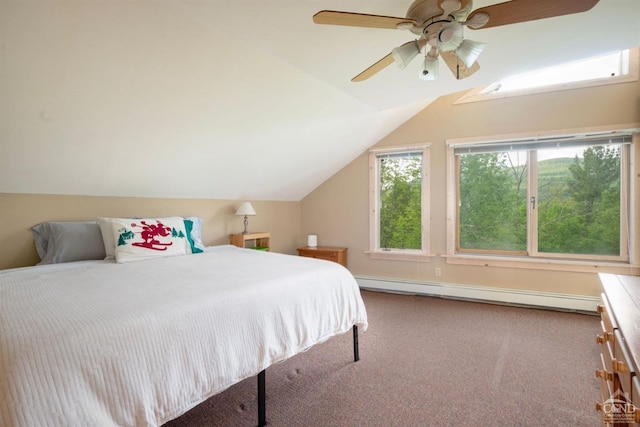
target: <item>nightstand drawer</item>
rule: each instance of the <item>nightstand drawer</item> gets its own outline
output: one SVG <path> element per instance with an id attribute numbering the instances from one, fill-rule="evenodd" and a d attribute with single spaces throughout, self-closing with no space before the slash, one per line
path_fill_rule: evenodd
<path id="1" fill-rule="evenodd" d="M 316 258 L 323 259 L 335 262 L 339 261 L 338 260 L 338 255 L 335 253 L 328 253 L 324 254 L 321 253 L 317 254 L 313 254 L 312 257 Z"/>
<path id="2" fill-rule="evenodd" d="M 346 267 L 347 265 L 347 248 L 339 247 L 319 247 L 305 247 L 297 249 L 299 256 L 321 259 L 338 263 Z"/>

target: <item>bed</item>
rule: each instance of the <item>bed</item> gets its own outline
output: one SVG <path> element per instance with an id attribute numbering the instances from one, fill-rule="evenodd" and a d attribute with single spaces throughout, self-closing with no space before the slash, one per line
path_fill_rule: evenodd
<path id="1" fill-rule="evenodd" d="M 259 388 L 259 424 L 264 424 L 264 370 L 333 336 L 353 330 L 355 357 L 357 361 L 357 328 L 367 330 L 367 315 L 356 281 L 344 267 L 327 261 L 221 245 L 190 255 L 155 258 L 123 263 L 112 260 L 86 260 L 0 271 L 0 426 L 98 425 L 103 426 L 157 426 L 174 419 L 203 401 L 242 380 L 257 375 Z"/>

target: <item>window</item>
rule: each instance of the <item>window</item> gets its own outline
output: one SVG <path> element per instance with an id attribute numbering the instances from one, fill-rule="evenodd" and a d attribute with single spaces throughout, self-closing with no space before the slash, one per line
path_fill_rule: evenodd
<path id="1" fill-rule="evenodd" d="M 499 81 L 483 87 L 474 88 L 459 99 L 454 104 L 491 100 L 514 96 L 579 88 L 637 81 L 639 76 L 640 48 L 633 48 L 626 50 L 618 51 L 599 56 L 534 71 L 524 74 L 508 77 Z"/>
<path id="2" fill-rule="evenodd" d="M 428 258 L 428 220 L 428 196 L 429 186 L 427 168 L 429 161 L 429 146 L 416 146 L 386 149 L 370 149 L 370 253 L 371 258 L 415 260 Z"/>
<path id="3" fill-rule="evenodd" d="M 578 61 L 547 68 L 524 74 L 506 78 L 496 83 L 491 84 L 480 92 L 484 94 L 513 91 L 576 82 L 601 79 L 607 79 L 612 77 L 628 75 L 630 70 L 629 56 L 630 50 L 624 50 Z"/>
<path id="4" fill-rule="evenodd" d="M 455 187 L 455 194 L 448 193 L 448 197 L 456 200 L 449 204 L 449 216 L 455 218 L 455 225 L 447 231 L 453 235 L 448 250 L 449 254 L 478 254 L 521 257 L 608 261 L 629 261 L 629 181 L 631 132 L 614 132 L 604 134 L 563 136 L 535 139 L 449 144 L 448 154 L 453 176 L 448 178 Z"/>

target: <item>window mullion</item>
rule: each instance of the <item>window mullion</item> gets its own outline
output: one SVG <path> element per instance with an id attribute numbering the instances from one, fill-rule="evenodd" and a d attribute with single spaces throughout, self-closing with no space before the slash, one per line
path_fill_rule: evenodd
<path id="1" fill-rule="evenodd" d="M 458 252 L 460 251 L 460 225 L 461 221 L 460 210 L 461 203 L 460 190 L 460 156 L 454 155 L 453 157 L 455 161 L 455 217 L 456 215 L 455 224 L 455 251 Z"/>
<path id="2" fill-rule="evenodd" d="M 537 150 L 529 150 L 527 158 L 528 168 L 528 172 L 527 176 L 528 180 L 527 185 L 527 249 L 529 256 L 538 256 L 538 210 L 539 201 L 538 184 L 538 175 Z"/>
<path id="3" fill-rule="evenodd" d="M 630 179 L 629 170 L 630 146 L 622 146 L 620 156 L 621 156 L 620 185 L 620 239 L 620 255 L 625 259 L 629 259 L 630 255 L 630 250 L 629 243 L 630 239 L 629 216 L 630 209 L 629 204 L 629 189 Z"/>

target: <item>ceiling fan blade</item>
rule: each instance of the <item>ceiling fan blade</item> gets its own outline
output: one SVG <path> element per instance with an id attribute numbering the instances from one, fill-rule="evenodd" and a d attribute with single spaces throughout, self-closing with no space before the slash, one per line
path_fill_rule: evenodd
<path id="1" fill-rule="evenodd" d="M 449 51 L 447 52 L 440 52 L 440 55 L 451 71 L 456 78 L 456 79 L 460 80 L 470 76 L 481 68 L 476 60 L 471 67 L 466 67 L 464 61 L 457 56 L 454 51 Z"/>
<path id="2" fill-rule="evenodd" d="M 472 12 L 467 19 L 467 21 L 473 19 L 473 16 L 479 13 L 486 13 L 489 17 L 489 22 L 480 28 L 484 29 L 499 26 L 548 18 L 584 12 L 589 10 L 595 6 L 599 0 L 513 0 L 506 2 L 497 4 L 477 9 Z M 477 29 L 472 27 L 468 28 Z"/>
<path id="3" fill-rule="evenodd" d="M 369 78 L 380 71 L 385 68 L 389 65 L 394 62 L 393 55 L 390 53 L 369 67 L 350 80 L 353 82 L 357 82 L 365 80 Z"/>
<path id="4" fill-rule="evenodd" d="M 390 29 L 397 29 L 400 24 L 418 25 L 415 20 L 406 18 L 375 15 L 336 11 L 323 10 L 317 13 L 313 17 L 313 22 L 317 24 L 323 24 L 349 26 L 377 28 Z"/>

